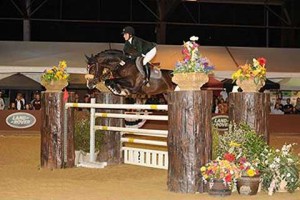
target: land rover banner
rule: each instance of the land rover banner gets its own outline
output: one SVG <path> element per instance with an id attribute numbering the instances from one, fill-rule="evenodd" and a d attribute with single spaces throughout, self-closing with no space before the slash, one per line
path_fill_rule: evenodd
<path id="1" fill-rule="evenodd" d="M 228 130 L 229 122 L 229 117 L 226 115 L 215 115 L 217 116 L 213 116 L 212 119 L 212 124 L 217 130 L 224 131 Z"/>
<path id="2" fill-rule="evenodd" d="M 13 113 L 8 116 L 7 115 L 6 121 L 7 125 L 13 128 L 17 128 L 20 129 L 32 127 L 36 122 L 36 118 L 32 115 L 30 113 L 20 112 L 15 112 L 17 113 Z"/>

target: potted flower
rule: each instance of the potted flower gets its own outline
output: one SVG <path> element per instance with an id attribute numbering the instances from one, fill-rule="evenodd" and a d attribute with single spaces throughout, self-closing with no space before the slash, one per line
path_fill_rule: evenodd
<path id="1" fill-rule="evenodd" d="M 263 167 L 262 162 L 264 159 L 262 153 L 265 149 L 269 148 L 268 144 L 263 139 L 262 135 L 260 135 L 248 125 L 244 123 L 237 124 L 231 123 L 228 130 L 223 134 L 218 136 L 218 147 L 216 148 L 217 156 L 222 157 L 227 153 L 234 154 L 237 161 L 244 156 L 249 162 L 256 162 L 258 171 L 261 171 Z"/>
<path id="2" fill-rule="evenodd" d="M 68 85 L 68 81 L 69 75 L 66 70 L 67 66 L 66 60 L 65 62 L 64 60 L 59 62 L 58 66 L 54 66 L 50 69 L 46 69 L 42 75 L 41 78 L 41 84 L 45 87 L 48 92 L 59 92 L 65 87 Z"/>
<path id="3" fill-rule="evenodd" d="M 299 171 L 299 156 L 295 155 L 292 151 L 292 146 L 296 144 L 286 144 L 280 149 L 282 150 L 277 149 L 275 150 L 271 148 L 264 151 L 263 154 L 265 157 L 264 167 L 262 175 L 262 186 L 264 190 L 268 191 L 269 195 L 273 195 L 272 194 L 277 191 L 282 192 L 284 191 L 293 192 L 300 186 Z"/>
<path id="4" fill-rule="evenodd" d="M 216 158 L 218 159 L 214 160 L 201 167 L 200 171 L 201 171 L 202 178 L 204 182 L 204 183 L 208 183 L 209 189 L 208 187 L 208 192 L 210 195 L 214 195 L 223 196 L 230 195 L 234 182 L 239 176 L 239 170 L 235 163 L 225 159 Z"/>
<path id="5" fill-rule="evenodd" d="M 262 162 L 264 158 L 261 154 L 268 147 L 267 143 L 263 140 L 262 136 L 257 134 L 249 125 L 242 123 L 237 125 L 231 123 L 227 132 L 226 131 L 223 135 L 219 135 L 217 154 L 219 157 L 223 157 L 229 159 L 236 164 L 239 168 L 241 177 L 237 179 L 237 189 L 239 194 L 248 195 L 256 195 L 259 188 L 260 178 L 260 171 L 262 168 Z"/>
<path id="6" fill-rule="evenodd" d="M 232 74 L 232 80 L 237 82 L 236 83 L 243 91 L 244 92 L 258 92 L 260 88 L 264 86 L 266 78 L 266 69 L 265 65 L 266 63 L 266 59 L 261 57 L 262 58 L 253 58 L 253 62 L 251 64 L 247 63 L 243 65 L 239 66 L 238 70 Z"/>
<path id="7" fill-rule="evenodd" d="M 175 68 L 173 72 L 173 77 L 172 81 L 177 84 L 181 90 L 199 90 L 202 85 L 209 81 L 208 74 L 212 74 L 214 68 L 208 59 L 209 58 L 203 57 L 200 53 L 199 48 L 199 44 L 197 43 L 198 37 L 192 36 L 190 39 L 190 41 L 184 42 L 182 52 L 183 56 L 183 60 L 176 62 Z"/>
<path id="8" fill-rule="evenodd" d="M 246 195 L 256 195 L 258 191 L 259 187 L 260 179 L 260 173 L 258 169 L 258 165 L 259 161 L 251 160 L 253 161 L 248 161 L 246 157 L 242 157 L 238 160 L 237 161 L 237 166 L 239 167 L 240 171 L 240 176 L 242 176 L 237 179 L 237 189 L 239 194 Z"/>

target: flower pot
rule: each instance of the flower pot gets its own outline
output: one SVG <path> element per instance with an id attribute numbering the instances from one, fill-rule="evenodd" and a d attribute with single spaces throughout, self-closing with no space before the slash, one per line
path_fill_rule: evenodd
<path id="1" fill-rule="evenodd" d="M 57 81 L 52 80 L 49 82 L 47 82 L 43 80 L 41 81 L 41 85 L 42 85 L 46 88 L 46 92 L 61 92 L 63 88 L 64 88 L 68 85 L 68 81 L 66 80 L 55 80 Z"/>
<path id="2" fill-rule="evenodd" d="M 246 79 L 242 80 L 238 79 L 236 82 L 236 83 L 243 91 L 244 92 L 259 92 L 260 88 L 264 86 L 265 84 L 265 82 L 261 80 L 257 83 L 254 82 L 254 79 Z"/>
<path id="3" fill-rule="evenodd" d="M 209 195 L 216 196 L 226 196 L 231 195 L 231 190 L 229 185 L 225 183 L 222 179 L 215 179 L 211 180 L 208 184 L 209 184 L 208 193 Z"/>
<path id="4" fill-rule="evenodd" d="M 195 72 L 191 72 L 189 73 L 177 73 L 173 75 L 172 81 L 177 84 L 181 91 L 182 90 L 200 90 L 200 89 L 204 84 L 208 82 L 209 79 L 207 74 L 203 73 Z"/>
<path id="5" fill-rule="evenodd" d="M 247 176 L 243 176 L 237 179 L 237 190 L 239 194 L 244 195 L 255 195 L 257 194 L 260 182 L 260 176 L 255 176 L 251 177 Z"/>

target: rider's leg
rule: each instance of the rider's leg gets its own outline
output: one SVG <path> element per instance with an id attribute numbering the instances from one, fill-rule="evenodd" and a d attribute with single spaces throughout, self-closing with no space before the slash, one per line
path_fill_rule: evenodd
<path id="1" fill-rule="evenodd" d="M 143 65 L 143 67 L 145 75 L 145 81 L 144 82 L 148 88 L 150 86 L 149 82 L 150 78 L 150 73 L 151 69 L 150 68 L 149 63 L 145 63 L 147 64 Z"/>
<path id="2" fill-rule="evenodd" d="M 151 70 L 149 64 L 149 63 L 153 58 L 156 54 L 156 47 L 155 47 L 152 49 L 144 56 L 143 63 L 145 75 L 145 84 L 147 84 L 147 86 L 150 86 L 148 82 L 149 82 L 150 78 L 151 73 L 150 75 Z"/>

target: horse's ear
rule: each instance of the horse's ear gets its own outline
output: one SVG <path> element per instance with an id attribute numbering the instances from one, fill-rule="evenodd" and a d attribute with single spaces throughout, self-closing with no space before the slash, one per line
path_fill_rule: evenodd
<path id="1" fill-rule="evenodd" d="M 86 59 L 89 60 L 90 58 L 85 54 Z"/>

